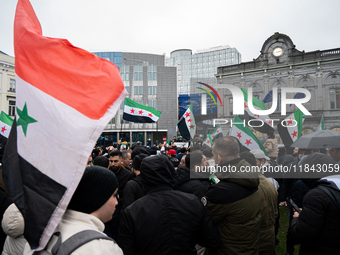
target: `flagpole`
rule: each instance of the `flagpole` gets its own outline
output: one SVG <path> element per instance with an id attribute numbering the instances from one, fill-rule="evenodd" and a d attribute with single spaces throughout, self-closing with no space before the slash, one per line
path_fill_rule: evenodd
<path id="1" fill-rule="evenodd" d="M 157 134 L 157 144 L 159 144 L 159 139 L 158 126 L 158 120 L 156 123 L 156 128 L 157 132 L 156 130 Z"/>
<path id="2" fill-rule="evenodd" d="M 169 136 L 167 140 L 168 141 L 170 141 L 170 139 L 172 135 L 175 130 L 177 125 L 175 127 Z"/>

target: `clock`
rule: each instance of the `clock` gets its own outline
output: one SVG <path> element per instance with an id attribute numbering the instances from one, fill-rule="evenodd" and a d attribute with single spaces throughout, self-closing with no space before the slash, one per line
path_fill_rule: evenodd
<path id="1" fill-rule="evenodd" d="M 274 52 L 272 52 L 275 57 L 280 57 L 283 53 L 283 52 L 282 48 L 278 47 L 277 47 L 272 51 Z"/>

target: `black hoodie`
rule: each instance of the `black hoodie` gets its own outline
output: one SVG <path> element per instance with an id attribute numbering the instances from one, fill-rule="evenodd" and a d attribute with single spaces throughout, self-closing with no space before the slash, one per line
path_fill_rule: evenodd
<path id="1" fill-rule="evenodd" d="M 195 247 L 197 243 L 205 247 L 217 248 L 220 243 L 220 237 L 218 232 L 207 215 L 202 204 L 195 195 L 182 192 L 174 189 L 177 185 L 176 180 L 176 173 L 171 163 L 166 156 L 160 155 L 144 158 L 141 165 L 141 177 L 143 186 L 147 189 L 147 194 L 133 203 L 124 210 L 121 220 L 119 232 L 120 237 L 118 243 L 125 255 L 136 254 L 156 254 L 160 255 L 171 254 L 197 254 Z"/>

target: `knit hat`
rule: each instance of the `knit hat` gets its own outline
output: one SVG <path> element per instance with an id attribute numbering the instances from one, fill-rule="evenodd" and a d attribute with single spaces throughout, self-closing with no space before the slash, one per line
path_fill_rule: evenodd
<path id="1" fill-rule="evenodd" d="M 132 166 L 135 170 L 139 170 L 140 172 L 140 167 L 141 163 L 144 158 L 150 156 L 146 154 L 141 153 L 143 154 L 136 155 L 133 160 Z"/>
<path id="2" fill-rule="evenodd" d="M 90 166 L 86 168 L 81 180 L 73 195 L 69 204 L 67 208 L 73 210 L 89 214 L 97 210 L 105 204 L 114 193 L 118 186 L 118 180 L 113 172 L 103 167 L 99 166 Z"/>

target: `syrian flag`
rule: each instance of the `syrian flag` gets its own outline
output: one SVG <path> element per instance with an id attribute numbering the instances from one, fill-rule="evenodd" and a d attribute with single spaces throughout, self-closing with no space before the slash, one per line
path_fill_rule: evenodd
<path id="1" fill-rule="evenodd" d="M 299 109 L 284 119 L 284 126 L 280 123 L 277 125 L 279 134 L 281 138 L 283 143 L 287 146 L 289 146 L 299 138 L 301 134 L 302 129 L 302 125 L 304 121 L 304 117 L 305 115 Z"/>
<path id="2" fill-rule="evenodd" d="M 187 139 L 185 140 L 190 140 L 195 135 L 196 131 L 196 125 L 192 108 L 193 105 L 191 104 L 179 121 L 177 124 L 179 130 L 183 138 Z"/>
<path id="3" fill-rule="evenodd" d="M 326 127 L 324 125 L 324 116 L 322 116 L 320 123 L 318 127 L 317 131 L 326 130 Z"/>
<path id="4" fill-rule="evenodd" d="M 267 152 L 262 144 L 258 139 L 252 132 L 248 127 L 243 125 L 243 121 L 237 116 L 235 116 L 232 125 L 229 136 L 232 136 L 238 139 L 240 143 L 240 152 L 253 150 L 254 149 L 260 149 L 268 156 Z"/>
<path id="5" fill-rule="evenodd" d="M 274 127 L 272 125 L 272 121 L 271 121 L 269 116 L 267 115 L 262 115 L 254 114 L 249 110 L 248 103 L 248 94 L 246 90 L 242 88 L 240 89 L 242 90 L 244 97 L 244 102 L 245 114 L 240 116 L 241 120 L 245 119 L 247 123 L 249 120 L 253 120 L 250 122 L 254 129 L 262 133 L 267 133 L 270 131 L 274 131 Z M 266 110 L 265 105 L 262 101 L 258 99 L 253 96 L 252 101 L 253 105 L 256 110 Z M 263 122 L 263 126 L 261 126 L 262 124 L 262 120 Z M 260 127 L 255 127 L 255 126 L 259 126 Z"/>
<path id="6" fill-rule="evenodd" d="M 3 137 L 8 138 L 12 125 L 13 121 L 13 119 L 8 115 L 2 111 L 1 110 L 0 121 L 0 129 L 1 127 L 0 133 Z"/>
<path id="7" fill-rule="evenodd" d="M 213 143 L 213 142 L 212 138 L 210 134 L 208 134 L 206 139 L 203 141 L 202 145 L 202 149 L 204 149 L 204 147 L 208 147 L 211 148 Z"/>
<path id="8" fill-rule="evenodd" d="M 211 133 L 212 140 L 214 140 L 220 137 L 223 137 L 222 128 L 221 129 L 220 124 L 218 124 L 212 134 Z"/>
<path id="9" fill-rule="evenodd" d="M 157 122 L 161 114 L 162 113 L 154 108 L 137 103 L 127 98 L 126 97 L 125 102 L 123 115 L 123 119 L 128 121 L 142 123 L 152 123 Z"/>
<path id="10" fill-rule="evenodd" d="M 25 0 L 19 0 L 17 6 L 14 25 L 15 68 L 16 74 L 16 115 L 6 146 L 3 163 L 3 177 L 7 188 L 16 205 L 20 209 L 25 221 L 24 235 L 32 250 L 39 250 L 43 249 L 54 232 L 84 172 L 88 159 L 99 136 L 107 124 L 113 117 L 119 108 L 122 101 L 127 95 L 117 67 L 111 62 L 98 57 L 93 54 L 74 46 L 68 40 L 47 37 L 43 36 L 40 24 L 29 1 Z"/>

